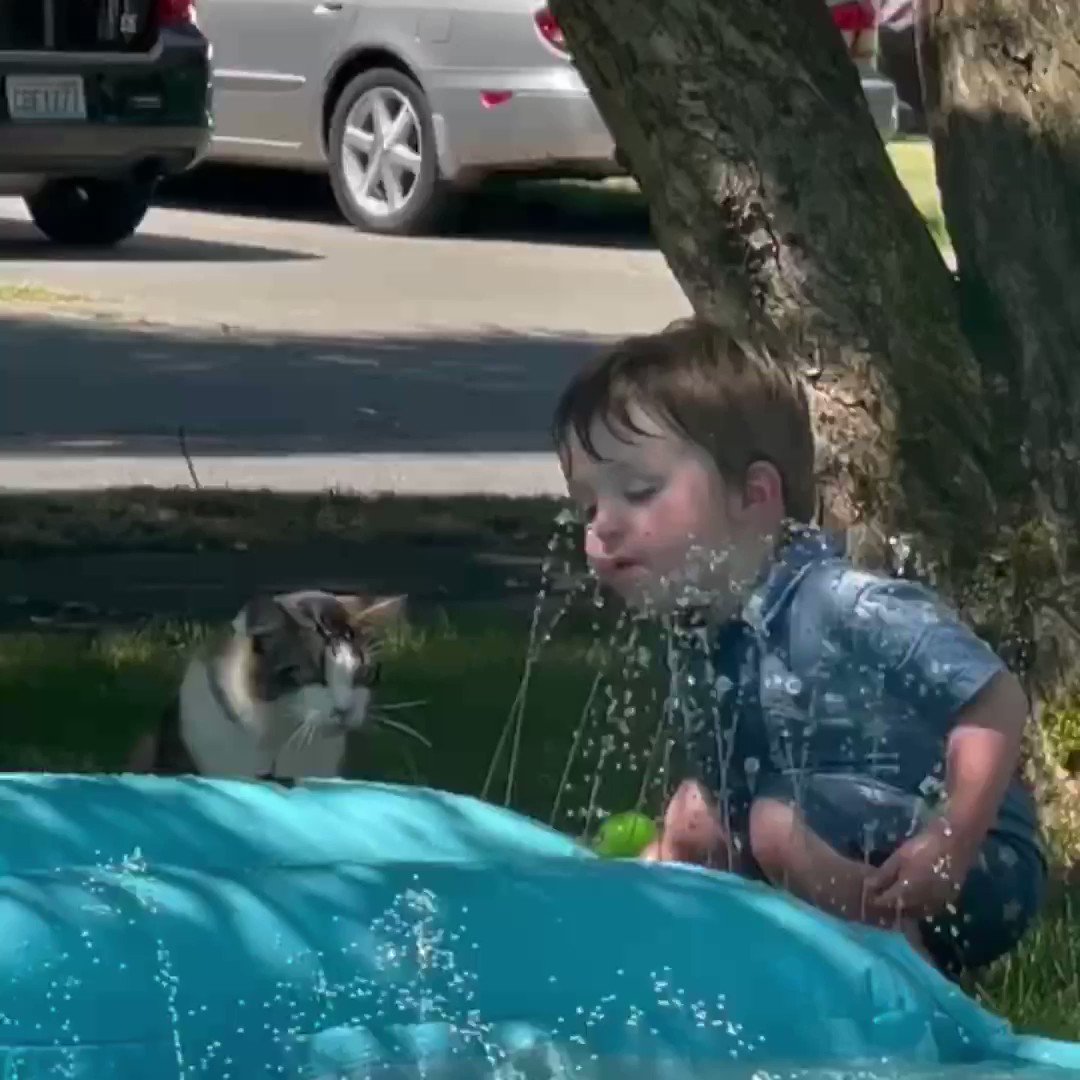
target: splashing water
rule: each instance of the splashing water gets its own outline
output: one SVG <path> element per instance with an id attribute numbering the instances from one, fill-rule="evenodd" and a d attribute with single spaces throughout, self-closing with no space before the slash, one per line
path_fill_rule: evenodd
<path id="1" fill-rule="evenodd" d="M 627 809 L 657 813 L 672 793 L 675 780 L 691 765 L 700 773 L 712 762 L 712 772 L 719 774 L 719 800 L 726 805 L 734 742 L 719 739 L 717 718 L 726 685 L 711 667 L 707 638 L 700 629 L 685 627 L 680 618 L 659 618 L 649 609 L 633 611 L 617 603 L 615 620 L 602 621 L 612 605 L 592 570 L 574 570 L 576 515 L 565 509 L 556 520 L 533 609 L 520 684 L 488 770 L 481 797 L 489 799 L 505 751 L 509 748 L 503 803 L 511 806 L 531 680 L 544 650 L 578 601 L 592 614 L 588 662 L 597 668 L 569 746 L 549 816 L 551 824 L 570 828 L 586 837 L 614 812 Z M 727 562 L 728 555 L 695 548 L 691 558 L 703 572 L 713 573 Z M 702 594 L 688 585 L 678 601 L 686 609 L 702 602 Z M 691 673 L 685 657 L 697 653 L 707 667 L 703 676 Z M 555 597 L 552 584 L 557 578 L 568 584 Z M 634 791 L 628 792 L 629 777 L 635 778 Z M 579 787 L 583 790 L 576 804 L 573 792 Z M 665 669 L 666 682 L 656 678 Z"/>
<path id="2" fill-rule="evenodd" d="M 575 596 L 585 585 L 584 579 L 573 574 L 571 566 L 575 519 L 572 513 L 565 511 L 556 518 L 555 529 L 547 545 L 547 553 L 541 567 L 540 580 L 529 631 L 521 681 L 506 723 L 493 753 L 488 772 L 481 790 L 481 798 L 489 800 L 503 751 L 510 747 L 503 804 L 511 805 L 521 743 L 528 689 L 533 669 L 545 646 L 551 641 L 554 631 L 569 609 Z M 570 582 L 547 625 L 542 627 L 542 618 L 558 576 Z"/>

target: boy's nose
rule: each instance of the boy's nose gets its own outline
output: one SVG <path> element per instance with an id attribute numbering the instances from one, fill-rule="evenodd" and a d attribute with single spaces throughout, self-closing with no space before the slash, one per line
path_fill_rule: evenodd
<path id="1" fill-rule="evenodd" d="M 608 508 L 598 507 L 586 533 L 586 555 L 610 554 L 611 548 L 618 543 L 625 532 L 625 525 L 620 515 Z"/>

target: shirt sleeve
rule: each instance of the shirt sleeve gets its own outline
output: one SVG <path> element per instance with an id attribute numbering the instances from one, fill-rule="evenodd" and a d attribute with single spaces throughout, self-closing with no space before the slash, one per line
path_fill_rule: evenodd
<path id="1" fill-rule="evenodd" d="M 1006 667 L 1002 659 L 933 592 L 915 582 L 882 578 L 855 572 L 836 590 L 838 626 L 850 649 L 852 662 L 867 673 L 879 672 L 885 692 L 912 706 L 944 728 L 952 727 L 958 714 Z"/>

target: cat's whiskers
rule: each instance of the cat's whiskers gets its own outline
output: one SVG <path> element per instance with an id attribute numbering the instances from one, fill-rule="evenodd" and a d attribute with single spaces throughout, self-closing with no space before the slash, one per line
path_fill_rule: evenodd
<path id="1" fill-rule="evenodd" d="M 294 744 L 297 749 L 303 749 L 312 744 L 323 725 L 320 719 L 320 715 L 317 710 L 309 709 L 303 715 L 283 745 L 283 749 Z"/>
<path id="2" fill-rule="evenodd" d="M 432 742 L 410 725 L 404 722 L 385 715 L 385 710 L 389 708 L 404 708 L 410 705 L 423 704 L 423 702 L 415 702 L 413 703 L 404 703 L 393 706 L 382 706 L 377 709 L 373 709 L 368 713 L 376 726 L 396 731 L 411 738 L 420 743 L 428 749 L 432 749 Z"/>

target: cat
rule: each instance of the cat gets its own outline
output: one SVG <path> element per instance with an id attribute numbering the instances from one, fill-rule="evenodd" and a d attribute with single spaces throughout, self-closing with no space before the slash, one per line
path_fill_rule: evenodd
<path id="1" fill-rule="evenodd" d="M 390 626 L 404 614 L 404 596 L 368 598 L 307 590 L 275 595 L 258 595 L 248 602 L 233 621 L 230 632 L 190 658 L 178 693 L 155 730 L 139 740 L 128 761 L 128 772 L 261 779 L 290 784 L 305 777 L 349 777 L 357 765 L 359 736 L 377 724 L 392 727 L 427 744 L 425 739 L 408 726 L 374 710 L 372 695 L 380 676 L 379 647 Z"/>

